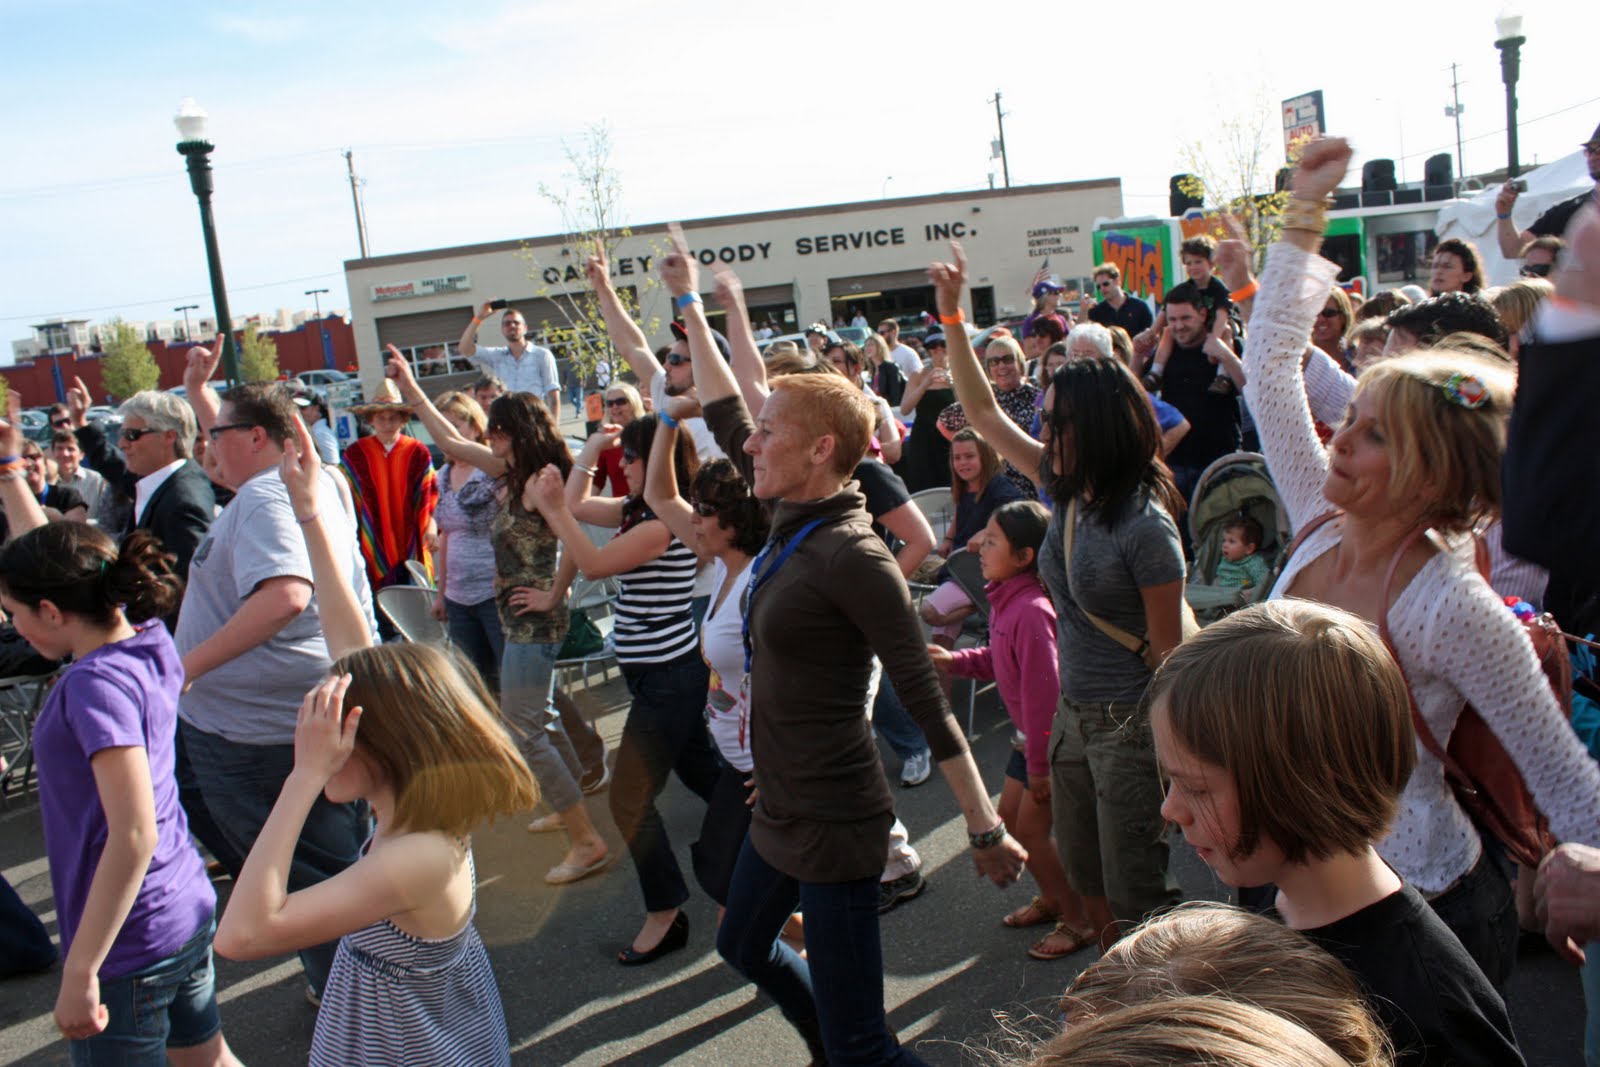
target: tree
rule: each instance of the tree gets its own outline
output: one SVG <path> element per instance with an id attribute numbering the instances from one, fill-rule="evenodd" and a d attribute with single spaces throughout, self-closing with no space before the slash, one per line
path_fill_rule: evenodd
<path id="1" fill-rule="evenodd" d="M 280 372 L 276 345 L 272 338 L 260 335 L 253 323 L 245 326 L 239 348 L 239 369 L 242 379 L 247 382 L 269 382 L 277 379 Z"/>
<path id="2" fill-rule="evenodd" d="M 159 382 L 160 372 L 154 356 L 135 328 L 119 318 L 110 323 L 112 337 L 104 343 L 101 367 L 104 390 L 123 401 L 138 392 L 157 388 Z"/>
<path id="3" fill-rule="evenodd" d="M 1282 215 L 1291 194 L 1276 191 L 1277 111 L 1269 104 L 1264 91 L 1259 89 L 1247 112 L 1217 123 L 1211 136 L 1186 146 L 1180 153 L 1180 163 L 1192 177 L 1179 185 L 1185 194 L 1202 198 L 1208 209 L 1233 216 L 1239 221 L 1255 254 L 1254 268 L 1258 274 L 1264 266 L 1266 250 L 1278 237 Z M 1298 143 L 1289 152 L 1288 165 L 1292 166 L 1302 146 Z"/>
<path id="4" fill-rule="evenodd" d="M 537 331 L 538 340 L 569 361 L 580 380 L 587 379 L 601 360 L 614 360 L 597 300 L 583 281 L 582 262 L 598 243 L 604 246 L 609 260 L 617 263 L 616 247 L 633 232 L 623 224 L 621 175 L 611 164 L 612 143 L 609 126 L 603 123 L 592 126 L 579 146 L 563 143 L 569 170 L 560 189 L 540 182 L 537 194 L 557 209 L 562 228 L 561 262 L 546 264 L 535 249 L 525 246 L 518 254 L 529 264 L 528 277 L 539 285 L 534 294 L 548 299 L 556 314 L 535 323 L 530 315 L 530 331 Z M 653 274 L 640 275 L 633 289 L 619 287 L 618 294 L 629 314 L 639 321 L 644 296 L 662 285 Z M 658 320 L 640 321 L 647 335 L 659 328 Z"/>

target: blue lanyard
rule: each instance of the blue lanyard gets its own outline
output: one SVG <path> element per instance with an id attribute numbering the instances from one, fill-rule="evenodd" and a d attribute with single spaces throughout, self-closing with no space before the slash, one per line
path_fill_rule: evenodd
<path id="1" fill-rule="evenodd" d="M 742 638 L 745 655 L 745 675 L 749 675 L 751 669 L 753 648 L 750 633 L 750 620 L 756 594 L 761 586 L 779 570 L 802 541 L 824 521 L 821 517 L 813 520 L 801 527 L 782 549 L 768 568 L 765 564 L 773 546 L 769 544 L 759 553 L 751 565 L 751 576 L 748 584 L 742 621 Z"/>

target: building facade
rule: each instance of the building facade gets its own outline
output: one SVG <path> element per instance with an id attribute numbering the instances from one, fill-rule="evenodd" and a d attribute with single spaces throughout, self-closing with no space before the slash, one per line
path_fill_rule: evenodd
<path id="1" fill-rule="evenodd" d="M 710 264 L 725 263 L 740 276 L 754 323 L 788 334 L 815 322 L 849 321 L 859 313 L 874 325 L 886 316 L 910 319 L 935 307 L 925 271 L 932 260 L 949 258 L 949 240 L 961 240 L 971 269 L 971 320 L 980 325 L 1029 310 L 1032 279 L 1043 264 L 1063 279 L 1087 278 L 1093 267 L 1092 233 L 1097 219 L 1116 218 L 1123 212 L 1120 179 L 1087 181 L 905 198 L 686 221 L 683 225 L 692 252 L 706 268 L 701 287 L 711 291 Z M 522 311 L 535 337 L 561 354 L 561 337 L 575 325 L 567 295 L 584 293 L 583 250 L 557 235 L 346 261 L 345 267 L 357 346 L 364 378 L 377 378 L 384 344 L 393 344 L 414 357 L 442 356 L 458 340 L 476 308 L 499 299 Z M 670 302 L 656 279 L 655 260 L 669 248 L 664 223 L 633 227 L 612 253 L 611 273 L 618 289 L 631 289 L 639 305 L 639 317 L 654 345 L 670 343 Z M 715 326 L 721 311 L 707 302 Z"/>

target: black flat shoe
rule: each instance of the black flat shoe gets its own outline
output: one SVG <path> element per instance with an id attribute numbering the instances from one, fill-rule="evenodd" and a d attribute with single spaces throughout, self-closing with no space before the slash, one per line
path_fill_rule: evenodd
<path id="1" fill-rule="evenodd" d="M 688 942 L 689 922 L 686 913 L 680 910 L 663 936 L 656 946 L 649 950 L 642 952 L 634 950 L 631 945 L 620 951 L 617 956 L 618 963 L 627 966 L 636 966 L 650 963 L 674 951 L 684 948 Z"/>

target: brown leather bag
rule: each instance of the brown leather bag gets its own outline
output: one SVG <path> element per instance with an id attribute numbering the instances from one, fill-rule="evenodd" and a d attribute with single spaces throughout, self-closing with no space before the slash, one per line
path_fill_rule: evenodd
<path id="1" fill-rule="evenodd" d="M 1443 748 L 1424 720 L 1407 680 L 1407 690 L 1414 730 L 1423 747 L 1441 763 L 1456 799 L 1475 824 L 1498 840 L 1517 864 L 1533 869 L 1556 844 L 1543 814 L 1538 809 L 1518 767 L 1471 704 L 1464 706 Z M 1570 714 L 1572 675 L 1564 634 L 1549 613 L 1523 623 L 1562 712 Z M 1403 556 L 1428 531 L 1420 526 L 1397 548 L 1386 573 L 1381 594 L 1384 611 L 1378 622 L 1379 635 L 1399 666 L 1400 662 L 1386 622 L 1394 577 Z M 1342 513 L 1333 509 L 1312 519 L 1298 532 L 1279 563 L 1280 573 L 1291 555 L 1311 532 Z M 1489 578 L 1489 555 L 1482 541 L 1475 538 L 1475 562 L 1486 583 Z"/>

